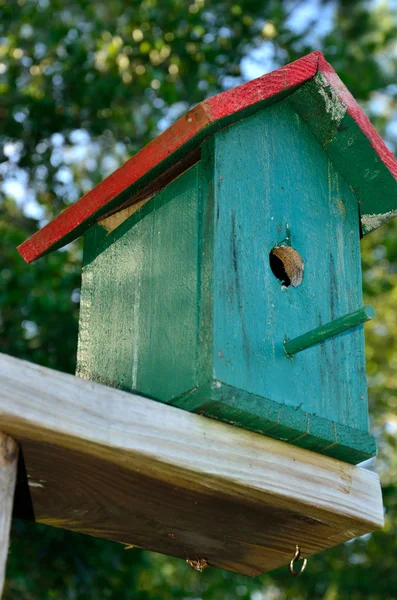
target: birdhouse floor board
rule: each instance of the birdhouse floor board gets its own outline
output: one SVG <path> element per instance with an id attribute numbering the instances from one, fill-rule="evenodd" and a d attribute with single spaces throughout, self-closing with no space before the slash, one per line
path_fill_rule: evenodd
<path id="1" fill-rule="evenodd" d="M 333 422 L 315 415 L 297 410 L 292 406 L 282 405 L 269 399 L 263 398 L 217 381 L 201 386 L 190 393 L 173 401 L 171 405 L 240 427 L 263 434 L 269 437 L 276 439 L 353 464 L 357 464 L 376 455 L 376 445 L 375 438 L 368 432 L 359 430 Z"/>
<path id="2" fill-rule="evenodd" d="M 6 356 L 0 354 L 0 429 L 20 442 L 36 521 L 134 545 L 184 559 L 205 558 L 210 565 L 253 576 L 287 564 L 298 543 L 305 557 L 383 526 L 383 512 L 379 480 L 375 473 L 275 440 L 144 398 Z"/>

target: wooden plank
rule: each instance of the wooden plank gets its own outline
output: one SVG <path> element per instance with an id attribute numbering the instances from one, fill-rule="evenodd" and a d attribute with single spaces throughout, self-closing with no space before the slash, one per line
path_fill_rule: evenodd
<path id="1" fill-rule="evenodd" d="M 198 165 L 195 165 L 160 192 L 138 212 L 130 216 L 115 230 L 110 233 L 103 222 L 92 227 L 85 235 L 79 334 L 77 375 L 128 391 L 133 391 L 163 401 L 168 401 L 196 387 L 197 287 L 198 242 L 197 237 L 197 191 Z"/>
<path id="2" fill-rule="evenodd" d="M 397 173 L 397 162 L 357 103 L 320 52 L 313 52 L 305 57 L 257 79 L 207 99 L 195 107 L 103 181 L 20 246 L 18 251 L 28 263 L 44 254 L 73 240 L 102 216 L 114 212 L 117 208 L 141 199 L 142 190 L 148 185 L 160 189 L 153 181 L 201 145 L 204 139 L 223 127 L 248 116 L 281 99 L 318 75 L 316 79 L 315 92 L 318 102 L 322 96 L 321 111 L 315 113 L 306 107 L 307 118 L 312 119 L 315 129 L 330 125 L 335 137 L 339 140 L 337 152 L 344 154 L 343 161 L 348 153 L 355 155 L 358 151 L 366 160 L 356 165 L 360 177 L 371 189 L 363 198 L 358 194 L 358 199 L 362 206 L 362 214 L 374 218 L 366 220 L 365 233 L 395 216 L 396 205 L 394 200 L 385 199 L 385 194 L 377 192 L 377 186 L 368 176 L 367 160 L 379 163 L 375 177 L 385 181 L 389 188 L 388 198 L 394 198 Z M 345 114 L 356 124 L 357 134 L 350 136 L 348 145 L 339 122 Z M 357 176 L 351 168 L 352 164 L 348 159 L 348 178 Z M 376 214 L 370 213 L 376 209 Z"/>
<path id="3" fill-rule="evenodd" d="M 17 474 L 18 454 L 18 445 L 12 438 L 0 431 L 0 597 L 2 597 L 6 572 L 6 568 L 9 546 L 9 538 L 13 507 L 14 494 Z"/>
<path id="4" fill-rule="evenodd" d="M 172 405 L 188 411 L 227 423 L 322 454 L 356 465 L 376 455 L 376 443 L 374 437 L 367 431 L 363 431 L 331 421 L 318 415 L 296 410 L 296 406 L 283 404 L 234 387 L 217 380 L 201 385 L 190 393 L 172 402 Z"/>
<path id="5" fill-rule="evenodd" d="M 288 563 L 298 543 L 307 556 L 383 526 L 381 491 L 377 475 L 363 469 L 183 411 L 172 407 L 9 357 L 0 354 L 0 428 L 21 443 L 36 521 L 135 545 L 185 559 L 205 558 L 210 565 L 253 576 Z"/>

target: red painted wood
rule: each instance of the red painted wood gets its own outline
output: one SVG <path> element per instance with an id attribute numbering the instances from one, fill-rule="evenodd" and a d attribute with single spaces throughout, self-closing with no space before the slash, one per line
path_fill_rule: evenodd
<path id="1" fill-rule="evenodd" d="M 212 97 L 205 101 L 210 110 L 211 118 L 215 121 L 231 115 L 248 107 L 277 95 L 281 92 L 289 89 L 301 84 L 310 79 L 316 74 L 318 67 L 318 59 L 324 55 L 318 52 L 314 52 L 277 70 L 244 84 Z"/>
<path id="2" fill-rule="evenodd" d="M 260 102 L 274 98 L 284 92 L 303 84 L 320 71 L 366 136 L 374 149 L 393 175 L 397 179 L 397 164 L 392 153 L 388 149 L 355 100 L 320 52 L 314 52 L 296 61 L 257 79 L 217 95 L 204 101 L 191 110 L 129 160 L 120 168 L 17 248 L 25 261 L 30 262 L 38 258 L 53 248 L 61 246 L 65 237 L 69 241 L 80 234 L 83 227 L 90 225 L 98 211 L 102 210 L 124 190 L 135 183 L 189 142 L 190 146 L 189 151 L 200 144 L 206 135 L 206 129 L 217 124 L 221 126 L 223 120 L 234 115 L 236 120 L 243 117 L 246 109 Z M 208 130 L 208 135 L 212 134 L 213 128 Z M 164 170 L 171 166 L 167 163 Z M 73 232 L 78 228 L 73 238 Z"/>
<path id="3" fill-rule="evenodd" d="M 40 230 L 19 246 L 18 250 L 25 261 L 29 263 L 43 255 L 67 235 L 86 221 L 129 186 L 136 182 L 158 164 L 208 125 L 210 121 L 203 106 L 199 105 L 182 117 L 109 176 L 89 192 L 72 205 L 66 209 Z"/>
<path id="4" fill-rule="evenodd" d="M 318 61 L 318 53 L 315 52 L 278 70 L 204 101 L 191 110 L 129 160 L 120 168 L 22 244 L 17 249 L 28 264 L 38 258 L 60 242 L 63 238 L 86 221 L 129 186 L 135 183 L 143 176 L 212 123 L 243 110 L 256 103 L 275 96 L 281 92 L 303 83 L 315 75 Z"/>

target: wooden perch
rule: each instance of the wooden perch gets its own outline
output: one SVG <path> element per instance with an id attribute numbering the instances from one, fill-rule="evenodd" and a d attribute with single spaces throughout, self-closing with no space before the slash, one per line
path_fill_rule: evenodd
<path id="1" fill-rule="evenodd" d="M 383 526 L 383 512 L 379 480 L 375 473 L 250 432 L 227 425 L 159 403 L 9 357 L 0 354 L 0 429 L 15 438 L 21 444 L 36 521 L 125 543 L 193 561 L 204 560 L 210 565 L 254 576 L 288 563 L 299 544 L 303 558 Z"/>

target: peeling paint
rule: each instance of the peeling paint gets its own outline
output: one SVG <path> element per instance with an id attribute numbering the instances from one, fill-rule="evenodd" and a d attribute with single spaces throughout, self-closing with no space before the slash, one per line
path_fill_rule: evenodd
<path id="1" fill-rule="evenodd" d="M 388 212 L 376 214 L 365 214 L 361 216 L 361 220 L 364 231 L 366 233 L 375 229 L 381 226 L 390 220 L 397 216 L 397 210 L 393 210 Z"/>
<path id="2" fill-rule="evenodd" d="M 346 113 L 346 108 L 331 89 L 325 80 L 320 76 L 318 76 L 318 82 L 319 84 L 318 91 L 324 100 L 326 112 L 330 114 L 333 121 L 338 125 L 343 119 Z"/>

